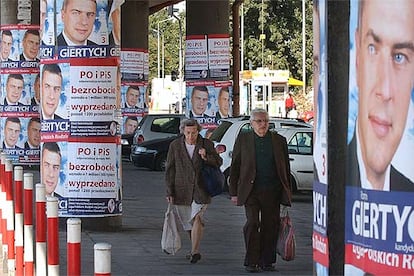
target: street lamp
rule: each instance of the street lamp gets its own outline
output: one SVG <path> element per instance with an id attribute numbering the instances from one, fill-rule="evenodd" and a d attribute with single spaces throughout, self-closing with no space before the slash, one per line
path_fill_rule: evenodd
<path id="1" fill-rule="evenodd" d="M 157 22 L 157 30 L 153 30 L 157 32 L 157 66 L 158 64 L 157 69 L 158 69 L 157 73 L 157 77 L 160 78 L 160 23 L 170 20 L 172 19 L 170 18 L 168 18 Z M 163 41 L 162 41 L 164 47 L 164 45 L 164 39 L 162 39 Z M 163 46 L 163 51 L 164 53 L 164 48 Z M 164 65 L 164 60 L 163 63 Z M 164 59 L 164 56 L 163 57 Z M 164 76 L 164 73 L 163 74 Z"/>

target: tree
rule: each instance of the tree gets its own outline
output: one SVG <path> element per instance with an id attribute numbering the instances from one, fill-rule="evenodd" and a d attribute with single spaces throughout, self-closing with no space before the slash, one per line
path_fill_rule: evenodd
<path id="1" fill-rule="evenodd" d="M 249 68 L 266 67 L 272 69 L 289 70 L 291 75 L 296 78 L 301 79 L 303 74 L 302 71 L 302 1 L 283 0 L 271 1 L 245 0 L 243 9 L 244 13 L 244 49 L 245 57 L 243 62 L 244 68 Z M 306 25 L 306 67 L 307 85 L 311 85 L 312 67 L 312 47 L 313 43 L 312 26 L 312 1 L 306 0 L 306 11 L 305 15 Z M 262 56 L 262 42 L 259 37 L 262 32 L 262 26 L 265 36 L 264 45 Z"/>
<path id="2" fill-rule="evenodd" d="M 160 11 L 149 16 L 149 40 L 148 45 L 149 49 L 149 61 L 150 73 L 149 78 L 150 80 L 157 77 L 158 63 L 158 23 L 159 21 L 160 41 L 160 59 L 162 64 L 162 35 L 164 38 L 164 75 L 170 75 L 173 70 L 178 72 L 179 66 L 179 22 L 174 18 L 168 16 L 167 8 Z M 183 25 L 183 37 L 185 37 L 185 13 L 181 13 L 177 16 L 180 18 Z M 162 70 L 162 66 L 160 63 L 160 69 Z M 183 44 L 184 46 L 184 39 Z"/>

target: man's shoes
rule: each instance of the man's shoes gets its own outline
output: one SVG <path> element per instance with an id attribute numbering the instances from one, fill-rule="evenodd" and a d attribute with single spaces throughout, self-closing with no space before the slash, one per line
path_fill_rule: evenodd
<path id="1" fill-rule="evenodd" d="M 265 271 L 276 271 L 278 270 L 274 267 L 276 266 L 270 265 L 264 265 L 263 267 L 262 265 L 262 270 Z"/>
<path id="2" fill-rule="evenodd" d="M 251 273 L 255 273 L 260 272 L 260 267 L 257 265 L 247 265 L 245 268 L 246 271 Z"/>
<path id="3" fill-rule="evenodd" d="M 194 253 L 196 254 L 191 254 L 190 261 L 190 263 L 197 263 L 201 258 L 201 254 L 199 253 Z"/>

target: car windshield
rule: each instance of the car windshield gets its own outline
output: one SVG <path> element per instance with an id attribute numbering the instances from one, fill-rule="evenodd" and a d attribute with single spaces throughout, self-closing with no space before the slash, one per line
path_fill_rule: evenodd
<path id="1" fill-rule="evenodd" d="M 210 137 L 210 140 L 217 142 L 220 142 L 226 132 L 230 127 L 232 124 L 231 122 L 227 121 L 222 121 L 220 125 L 214 130 Z"/>

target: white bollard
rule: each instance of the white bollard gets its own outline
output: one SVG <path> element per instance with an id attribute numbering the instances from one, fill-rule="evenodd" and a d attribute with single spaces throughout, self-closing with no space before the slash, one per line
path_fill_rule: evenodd
<path id="1" fill-rule="evenodd" d="M 111 274 L 111 245 L 107 243 L 98 243 L 94 245 L 94 275 L 97 276 L 110 276 Z"/>

